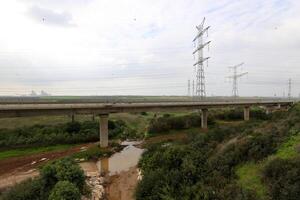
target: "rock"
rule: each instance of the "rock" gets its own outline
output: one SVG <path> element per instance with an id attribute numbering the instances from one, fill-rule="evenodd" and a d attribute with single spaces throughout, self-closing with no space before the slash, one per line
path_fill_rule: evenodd
<path id="1" fill-rule="evenodd" d="M 31 169 L 27 171 L 27 173 L 31 173 L 37 170 L 35 169 Z"/>
<path id="2" fill-rule="evenodd" d="M 44 158 L 40 159 L 40 162 L 46 161 L 47 159 L 48 158 Z"/>
<path id="3" fill-rule="evenodd" d="M 98 172 L 86 172 L 86 176 L 92 179 L 92 178 L 95 179 L 98 174 Z"/>
<path id="4" fill-rule="evenodd" d="M 37 163 L 38 162 L 34 161 L 30 164 L 33 165 Z"/>
<path id="5" fill-rule="evenodd" d="M 137 180 L 140 181 L 141 181 L 143 177 L 142 174 L 141 170 L 139 169 L 137 169 L 138 175 Z"/>
<path id="6" fill-rule="evenodd" d="M 104 184 L 105 182 L 105 178 L 104 177 L 100 177 L 99 180 L 100 184 Z"/>
<path id="7" fill-rule="evenodd" d="M 87 149 L 87 147 L 81 147 L 80 150 L 82 152 L 86 151 Z"/>
<path id="8" fill-rule="evenodd" d="M 89 175 L 86 179 L 86 183 L 88 184 L 91 189 L 92 193 L 92 200 L 100 200 L 104 198 L 105 194 L 105 189 L 103 185 L 105 182 L 105 178 L 98 175 L 99 174 L 91 173 L 87 173 L 87 175 Z"/>

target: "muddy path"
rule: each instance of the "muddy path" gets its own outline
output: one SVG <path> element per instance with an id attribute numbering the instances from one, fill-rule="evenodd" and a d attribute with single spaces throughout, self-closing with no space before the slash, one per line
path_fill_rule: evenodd
<path id="1" fill-rule="evenodd" d="M 18 157 L 6 159 L 0 161 L 0 190 L 6 187 L 9 187 L 15 184 L 32 177 L 38 176 L 38 172 L 37 168 L 42 165 L 49 161 L 61 158 L 66 156 L 71 155 L 77 152 L 80 152 L 82 147 L 88 147 L 94 144 L 90 143 L 88 144 L 82 144 L 74 147 L 70 147 L 70 149 L 60 151 L 48 152 L 22 157 Z"/>

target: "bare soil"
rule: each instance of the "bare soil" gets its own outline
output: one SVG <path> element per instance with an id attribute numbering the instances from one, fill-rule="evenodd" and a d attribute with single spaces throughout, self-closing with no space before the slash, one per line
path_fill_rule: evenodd
<path id="1" fill-rule="evenodd" d="M 124 171 L 116 175 L 109 177 L 109 183 L 106 188 L 106 193 L 108 200 L 134 200 L 134 193 L 138 180 L 137 181 L 138 176 L 137 167 L 133 167 L 128 170 L 129 171 Z"/>
<path id="2" fill-rule="evenodd" d="M 80 151 L 82 147 L 88 147 L 92 145 L 92 143 L 88 143 L 90 144 L 85 144 L 79 145 L 75 147 L 71 147 L 70 149 L 61 151 L 48 152 L 22 157 L 11 158 L 0 161 L 0 191 L 4 188 L 9 187 L 26 179 L 35 177 L 39 175 L 37 168 L 42 165 L 49 161 L 64 157 L 75 153 Z"/>

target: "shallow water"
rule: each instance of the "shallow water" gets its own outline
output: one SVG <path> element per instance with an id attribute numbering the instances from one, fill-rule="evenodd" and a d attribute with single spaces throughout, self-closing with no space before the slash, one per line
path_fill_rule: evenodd
<path id="1" fill-rule="evenodd" d="M 123 171 L 127 171 L 132 167 L 136 166 L 141 156 L 144 151 L 145 150 L 134 146 L 140 144 L 140 142 L 130 142 L 126 141 L 121 144 L 123 145 L 127 145 L 122 151 L 114 154 L 110 157 L 108 158 L 104 158 L 100 159 L 97 163 L 97 168 L 99 169 L 100 173 L 109 173 L 109 175 L 114 175 L 119 173 Z"/>

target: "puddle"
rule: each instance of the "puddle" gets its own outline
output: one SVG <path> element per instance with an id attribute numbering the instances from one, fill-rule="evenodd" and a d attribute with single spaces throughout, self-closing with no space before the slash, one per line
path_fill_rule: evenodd
<path id="1" fill-rule="evenodd" d="M 126 141 L 121 144 L 123 145 L 128 145 L 120 152 L 116 153 L 109 158 L 104 158 L 100 159 L 97 163 L 97 167 L 101 174 L 102 173 L 107 173 L 110 175 L 114 175 L 118 174 L 123 171 L 128 171 L 131 167 L 135 167 L 138 163 L 139 160 L 141 156 L 144 151 L 145 150 L 134 146 L 139 144 L 142 142 L 135 142 L 137 141 L 131 142 Z"/>

